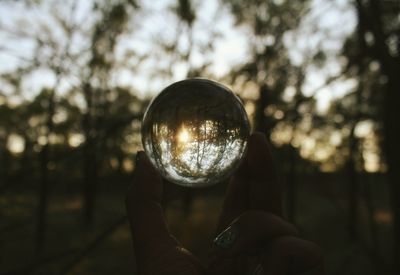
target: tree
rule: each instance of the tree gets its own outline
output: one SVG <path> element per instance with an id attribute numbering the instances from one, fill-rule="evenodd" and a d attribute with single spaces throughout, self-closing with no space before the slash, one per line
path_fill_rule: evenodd
<path id="1" fill-rule="evenodd" d="M 232 75 L 232 82 L 244 77 L 245 82 L 254 82 L 258 88 L 258 98 L 255 103 L 254 120 L 254 129 L 264 133 L 269 137 L 277 124 L 281 121 L 287 121 L 293 128 L 291 132 L 295 133 L 295 126 L 300 118 L 299 105 L 305 103 L 305 98 L 302 94 L 301 89 L 304 77 L 302 68 L 292 64 L 284 40 L 285 34 L 296 29 L 300 22 L 302 16 L 308 7 L 308 1 L 255 1 L 225 1 L 230 7 L 238 23 L 248 26 L 252 34 L 248 41 L 255 41 L 250 44 L 252 56 L 248 63 L 235 70 Z M 295 182 L 296 162 L 294 148 L 289 151 L 290 166 L 287 179 L 288 197 L 287 215 L 290 220 L 294 222 L 295 216 L 296 186 Z M 284 92 L 293 91 L 290 102 L 284 100 Z"/>
<path id="2" fill-rule="evenodd" d="M 400 271 L 400 179 L 400 171 L 397 166 L 400 162 L 400 146 L 398 140 L 400 140 L 400 125 L 397 120 L 400 115 L 400 110 L 398 106 L 400 103 L 400 80 L 398 76 L 400 69 L 400 24 L 393 19 L 398 15 L 400 8 L 396 1 L 379 1 L 375 0 L 363 1 L 357 0 L 356 7 L 358 15 L 358 23 L 361 34 L 366 39 L 365 44 L 365 54 L 370 57 L 376 60 L 380 63 L 382 72 L 387 78 L 382 108 L 383 112 L 383 129 L 384 139 L 382 147 L 385 154 L 387 165 L 389 182 L 391 187 L 394 235 L 394 256 L 393 261 L 394 265 L 393 274 L 398 274 Z"/>

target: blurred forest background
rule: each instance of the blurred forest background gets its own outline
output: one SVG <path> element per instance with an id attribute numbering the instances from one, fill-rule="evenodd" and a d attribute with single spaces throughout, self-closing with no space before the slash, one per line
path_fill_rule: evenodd
<path id="1" fill-rule="evenodd" d="M 272 144 L 285 185 L 285 206 L 287 218 L 298 226 L 303 236 L 319 243 L 325 251 L 327 274 L 400 274 L 400 2 L 396 0 L 163 0 L 86 0 L 1 0 L 0 8 L 0 274 L 133 274 L 134 258 L 124 208 L 124 195 L 134 169 L 134 155 L 141 147 L 140 126 L 143 113 L 152 97 L 172 82 L 191 77 L 204 77 L 219 81 L 232 88 L 242 99 L 254 129 L 266 133 Z M 177 199 L 168 203 L 166 212 L 173 233 L 201 259 L 205 258 L 226 186 L 222 184 L 212 188 L 197 190 L 177 189 Z"/>

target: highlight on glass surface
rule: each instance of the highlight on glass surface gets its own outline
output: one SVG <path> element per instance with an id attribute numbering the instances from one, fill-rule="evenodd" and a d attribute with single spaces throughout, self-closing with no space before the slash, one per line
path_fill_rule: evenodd
<path id="1" fill-rule="evenodd" d="M 250 130 L 248 119 L 242 103 L 234 93 L 226 87 L 216 82 L 204 79 L 187 79 L 173 84 L 164 89 L 150 104 L 144 116 L 142 127 L 142 141 L 146 153 L 154 165 L 164 178 L 179 185 L 190 187 L 200 187 L 207 186 L 221 182 L 229 177 L 239 165 L 244 156 L 247 146 L 247 140 Z"/>

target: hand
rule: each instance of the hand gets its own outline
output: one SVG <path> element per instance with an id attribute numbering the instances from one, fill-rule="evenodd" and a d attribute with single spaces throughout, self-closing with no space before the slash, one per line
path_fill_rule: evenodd
<path id="1" fill-rule="evenodd" d="M 282 200 L 281 187 L 278 183 L 267 141 L 262 134 L 256 133 L 249 138 L 249 146 L 247 155 L 241 166 L 231 179 L 217 229 L 218 234 L 211 249 L 212 255 L 209 266 L 205 267 L 170 234 L 168 230 L 161 205 L 163 194 L 163 181 L 143 152 L 138 153 L 137 165 L 134 177 L 134 182 L 127 195 L 127 209 L 136 256 L 138 272 L 142 275 L 231 275 L 260 274 L 264 275 L 297 274 L 323 274 L 322 267 L 322 258 L 320 250 L 315 244 L 298 238 L 296 229 L 281 218 L 282 214 L 281 204 Z M 303 273 L 311 270 L 314 273 Z"/>

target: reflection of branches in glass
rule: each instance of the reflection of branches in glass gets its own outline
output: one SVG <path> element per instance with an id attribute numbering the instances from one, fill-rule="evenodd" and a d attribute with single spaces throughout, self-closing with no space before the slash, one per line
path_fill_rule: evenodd
<path id="1" fill-rule="evenodd" d="M 195 182 L 207 184 L 212 182 L 216 182 L 228 175 L 238 163 L 244 152 L 249 128 L 246 116 L 240 102 L 228 91 L 212 85 L 206 80 L 193 80 L 198 83 L 192 86 L 177 83 L 173 88 L 168 88 L 156 98 L 150 107 L 143 124 L 144 145 L 153 158 L 154 164 L 161 169 L 165 177 L 188 184 Z"/>

